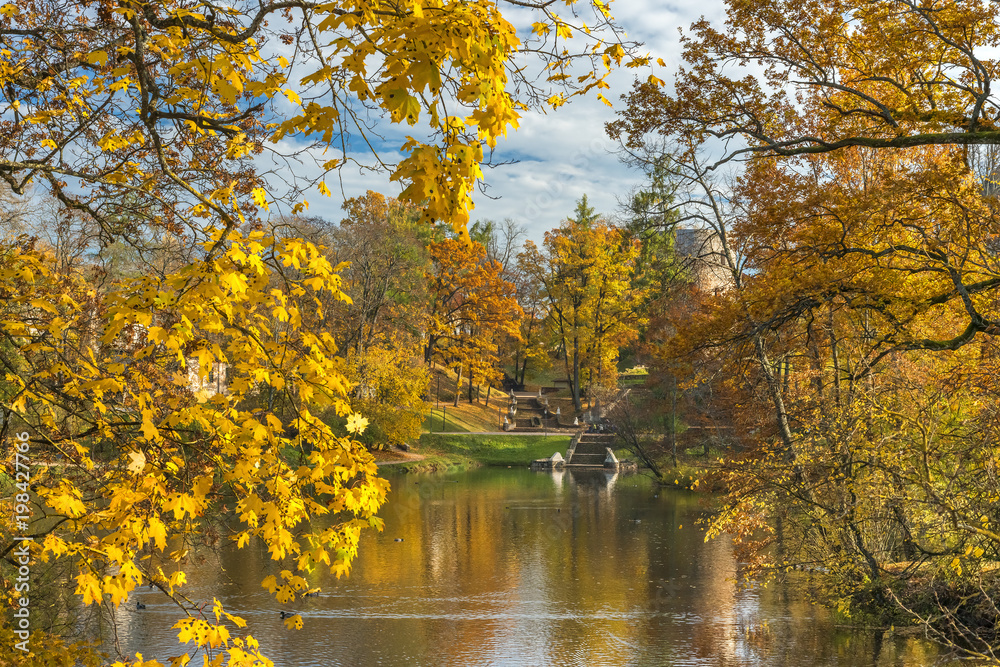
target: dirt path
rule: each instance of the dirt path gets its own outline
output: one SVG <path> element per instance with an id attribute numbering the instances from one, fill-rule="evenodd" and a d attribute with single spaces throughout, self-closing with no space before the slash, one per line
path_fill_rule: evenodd
<path id="1" fill-rule="evenodd" d="M 380 466 L 397 464 L 414 461 L 419 461 L 425 459 L 427 455 L 398 451 L 392 452 L 394 458 L 391 460 L 384 460 L 376 461 L 376 465 Z"/>

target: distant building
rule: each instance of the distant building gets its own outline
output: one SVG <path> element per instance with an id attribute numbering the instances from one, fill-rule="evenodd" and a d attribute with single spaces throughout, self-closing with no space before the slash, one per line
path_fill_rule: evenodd
<path id="1" fill-rule="evenodd" d="M 214 362 L 212 368 L 203 380 L 200 376 L 200 361 L 195 357 L 186 357 L 188 381 L 192 392 L 204 398 L 209 398 L 217 394 L 229 395 L 227 378 L 228 374 L 228 364 L 220 362 Z"/>
<path id="2" fill-rule="evenodd" d="M 732 277 L 725 258 L 720 237 L 714 230 L 703 228 L 675 228 L 675 250 L 688 272 L 693 283 L 701 290 L 707 292 L 718 292 L 726 289 L 732 285 Z"/>
<path id="3" fill-rule="evenodd" d="M 199 358 L 195 356 L 185 356 L 185 367 L 189 390 L 201 399 L 210 398 L 216 394 L 229 395 L 228 383 L 229 363 L 214 361 L 206 377 L 202 378 Z M 108 359 L 110 354 L 121 357 L 123 361 L 135 355 L 136 352 L 148 344 L 148 327 L 141 324 L 135 323 L 125 327 L 122 332 L 111 344 L 111 350 L 100 351 Z M 99 349 L 95 345 L 95 352 Z"/>

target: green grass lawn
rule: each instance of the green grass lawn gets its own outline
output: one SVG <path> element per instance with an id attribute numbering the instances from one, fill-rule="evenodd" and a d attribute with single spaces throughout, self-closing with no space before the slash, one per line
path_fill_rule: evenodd
<path id="1" fill-rule="evenodd" d="M 437 456 L 465 460 L 475 464 L 499 466 L 510 465 L 526 466 L 536 459 L 548 457 L 558 451 L 564 456 L 571 437 L 565 435 L 539 436 L 506 435 L 502 436 L 451 436 L 435 433 L 423 434 L 413 451 L 431 457 Z"/>
<path id="2" fill-rule="evenodd" d="M 528 466 L 533 460 L 550 457 L 556 451 L 565 456 L 571 438 L 566 435 L 540 436 L 529 436 L 516 434 L 492 436 L 424 433 L 411 451 L 426 456 L 424 460 L 400 463 L 392 467 L 398 472 L 453 472 L 481 466 Z M 679 452 L 678 466 L 674 468 L 668 457 L 662 457 L 659 462 L 664 475 L 661 484 L 683 488 L 691 488 L 696 480 L 705 477 L 706 467 L 720 453 L 713 450 L 708 456 L 693 456 L 683 451 Z M 623 449 L 615 449 L 619 459 L 635 459 L 631 453 Z"/>
<path id="3" fill-rule="evenodd" d="M 425 417 L 422 426 L 422 430 L 426 432 L 466 432 L 479 429 L 473 429 L 471 425 L 461 415 L 445 410 L 432 409 Z"/>
<path id="4" fill-rule="evenodd" d="M 478 404 L 471 405 L 461 404 L 458 408 L 448 405 L 439 409 L 433 408 L 423 420 L 422 431 L 433 433 L 489 431 L 499 430 L 495 417 L 497 413 L 492 409 L 485 408 Z"/>
<path id="5" fill-rule="evenodd" d="M 529 390 L 534 390 L 541 386 L 557 386 L 561 387 L 565 390 L 568 386 L 563 383 L 557 383 L 556 380 L 566 380 L 565 368 L 560 361 L 542 369 L 534 369 L 530 367 L 525 378 L 525 387 Z"/>

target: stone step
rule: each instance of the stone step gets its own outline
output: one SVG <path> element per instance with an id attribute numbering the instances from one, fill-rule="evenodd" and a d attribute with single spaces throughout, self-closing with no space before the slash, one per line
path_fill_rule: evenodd
<path id="1" fill-rule="evenodd" d="M 599 447 L 609 447 L 614 448 L 615 443 L 615 439 L 601 440 L 584 440 L 582 439 L 578 441 L 578 446 Z"/>
<path id="2" fill-rule="evenodd" d="M 533 418 L 521 418 L 519 417 L 513 421 L 516 428 L 530 428 L 538 430 L 542 430 L 546 428 L 572 428 L 564 424 L 561 424 L 554 418 L 543 419 L 539 418 L 537 424 Z"/>
<path id="3" fill-rule="evenodd" d="M 615 438 L 613 436 L 609 437 L 595 437 L 581 436 L 577 442 L 584 443 L 592 443 L 608 445 L 615 442 Z"/>
<path id="4" fill-rule="evenodd" d="M 574 451 L 583 454 L 598 454 L 605 455 L 607 447 L 602 444 L 599 445 L 588 443 L 578 444 L 577 445 Z"/>
<path id="5" fill-rule="evenodd" d="M 598 466 L 603 465 L 607 454 L 582 454 L 578 452 L 574 452 L 573 457 L 568 463 L 582 465 L 594 465 Z"/>
<path id="6" fill-rule="evenodd" d="M 596 449 L 580 449 L 578 448 L 574 450 L 574 455 L 602 456 L 606 456 L 606 448 Z"/>

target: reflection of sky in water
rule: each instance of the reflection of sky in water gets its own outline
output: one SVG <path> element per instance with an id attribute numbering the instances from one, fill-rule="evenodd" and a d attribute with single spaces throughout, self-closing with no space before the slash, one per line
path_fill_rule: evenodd
<path id="1" fill-rule="evenodd" d="M 352 575 L 339 581 L 322 572 L 307 575 L 311 585 L 323 587 L 323 594 L 281 607 L 258 585 L 265 569 L 274 571 L 265 552 L 256 547 L 207 555 L 200 567 L 189 566 L 186 593 L 194 600 L 220 599 L 230 612 L 243 616 L 265 652 L 279 667 L 397 665 L 734 665 L 914 666 L 932 663 L 934 650 L 921 642 L 890 637 L 880 648 L 874 633 L 836 628 L 824 610 L 807 604 L 790 585 L 738 590 L 732 580 L 734 565 L 728 543 L 718 540 L 706 543 L 694 524 L 703 513 L 700 496 L 665 490 L 655 491 L 644 478 L 564 473 L 557 478 L 524 470 L 486 469 L 447 478 L 418 476 L 394 477 L 384 533 L 365 536 Z M 170 627 L 180 615 L 157 592 L 141 588 L 117 615 L 118 638 L 125 650 L 162 660 L 182 653 Z M 302 613 L 305 625 L 302 631 L 285 630 L 279 615 L 281 608 Z M 135 610 L 135 600 L 141 600 L 148 609 Z"/>

